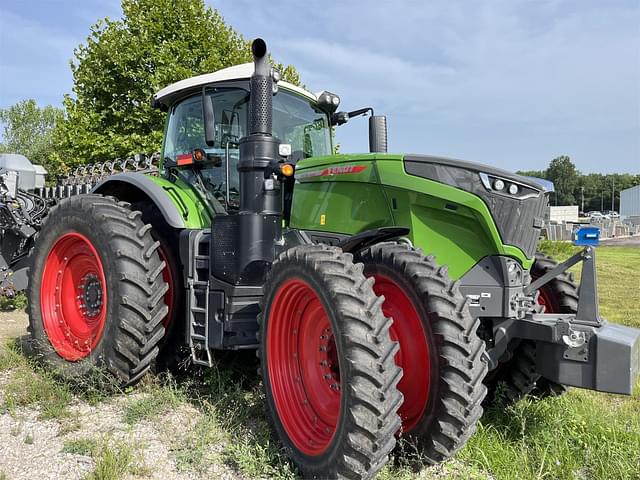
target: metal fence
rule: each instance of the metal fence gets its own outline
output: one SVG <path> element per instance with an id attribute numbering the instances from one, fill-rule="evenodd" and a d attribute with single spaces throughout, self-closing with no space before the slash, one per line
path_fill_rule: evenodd
<path id="1" fill-rule="evenodd" d="M 640 225 L 626 223 L 622 223 L 616 219 L 609 220 L 606 219 L 598 221 L 592 221 L 589 223 L 573 223 L 569 222 L 557 223 L 545 223 L 542 232 L 542 237 L 555 241 L 571 241 L 573 238 L 573 233 L 578 227 L 590 225 L 599 227 L 601 232 L 600 237 L 601 239 L 621 237 L 625 237 L 635 235 L 640 235 Z"/>

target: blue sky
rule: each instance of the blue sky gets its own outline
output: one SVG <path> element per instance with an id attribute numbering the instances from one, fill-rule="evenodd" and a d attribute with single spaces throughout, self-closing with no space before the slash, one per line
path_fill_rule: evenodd
<path id="1" fill-rule="evenodd" d="M 482 162 L 510 169 L 542 169 L 556 155 L 569 154 L 582 172 L 640 172 L 640 0 L 618 1 L 581 0 L 411 1 L 272 1 L 224 0 L 208 3 L 219 10 L 228 22 L 247 38 L 263 36 L 277 60 L 295 65 L 312 91 L 326 89 L 340 94 L 344 110 L 370 106 L 389 117 L 390 150 L 444 155 Z M 63 94 L 72 90 L 72 79 L 68 63 L 76 46 L 86 38 L 90 25 L 103 16 L 119 17 L 119 0 L 0 0 L 0 108 L 25 98 L 35 98 L 39 104 L 60 104 Z M 367 150 L 366 120 L 356 119 L 339 131 L 343 151 Z"/>

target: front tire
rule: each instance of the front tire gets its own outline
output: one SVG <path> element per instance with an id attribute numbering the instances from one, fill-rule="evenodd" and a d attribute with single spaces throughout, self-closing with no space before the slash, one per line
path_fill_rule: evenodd
<path id="1" fill-rule="evenodd" d="M 80 195 L 62 201 L 48 214 L 37 237 L 32 255 L 29 291 L 29 328 L 35 352 L 50 366 L 65 378 L 75 380 L 87 376 L 96 368 L 105 370 L 119 386 L 131 385 L 142 377 L 158 353 L 158 344 L 165 334 L 162 322 L 167 313 L 164 297 L 168 287 L 161 276 L 165 265 L 158 256 L 159 243 L 151 237 L 150 226 L 142 223 L 140 211 L 130 211 L 129 204 L 98 195 Z"/>
<path id="2" fill-rule="evenodd" d="M 405 375 L 398 386 L 406 399 L 399 412 L 403 422 L 403 434 L 415 440 L 425 457 L 432 463 L 442 462 L 456 453 L 472 435 L 483 412 L 481 405 L 487 390 L 482 382 L 487 371 L 487 364 L 484 358 L 485 344 L 476 333 L 480 322 L 470 316 L 465 300 L 455 283 L 450 280 L 446 267 L 438 267 L 433 256 L 426 256 L 419 250 L 400 243 L 381 243 L 364 250 L 356 258 L 365 264 L 364 275 L 375 279 L 374 291 L 385 298 L 382 309 L 385 315 L 394 318 L 390 335 L 400 343 L 400 351 L 395 360 L 404 369 Z"/>
<path id="3" fill-rule="evenodd" d="M 373 293 L 371 280 L 364 279 L 361 265 L 354 265 L 350 254 L 343 253 L 339 248 L 322 245 L 306 245 L 292 248 L 281 254 L 273 264 L 267 282 L 259 330 L 261 370 L 268 408 L 277 436 L 305 478 L 372 478 L 385 463 L 396 442 L 394 433 L 401 427 L 397 411 L 403 400 L 396 387 L 402 373 L 393 360 L 398 346 L 389 336 L 391 320 L 384 317 L 381 308 L 382 300 Z"/>

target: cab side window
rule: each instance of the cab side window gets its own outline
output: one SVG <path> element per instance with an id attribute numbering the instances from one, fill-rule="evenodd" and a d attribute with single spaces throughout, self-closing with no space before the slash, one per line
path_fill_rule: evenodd
<path id="1" fill-rule="evenodd" d="M 183 101 L 173 108 L 169 121 L 166 138 L 164 152 L 165 161 L 176 163 L 178 156 L 185 154 L 189 154 L 195 149 L 203 147 L 204 141 L 204 127 L 202 117 L 202 101 L 201 96 L 195 96 Z"/>
<path id="2" fill-rule="evenodd" d="M 237 88 L 207 88 L 206 93 L 213 101 L 215 121 L 215 136 L 213 146 L 208 146 L 205 141 L 202 101 L 202 93 L 186 99 L 174 106 L 170 114 L 164 146 L 164 160 L 167 165 L 180 165 L 181 158 L 189 157 L 195 149 L 203 149 L 207 154 L 208 161 L 202 166 L 201 174 L 207 189 L 229 208 L 235 208 L 239 200 L 239 178 L 237 168 L 239 157 L 239 151 L 237 143 L 242 137 L 246 136 L 249 94 L 246 90 Z M 227 146 L 229 157 L 229 191 L 230 197 L 228 203 L 226 197 L 226 167 L 225 162 Z M 186 168 L 183 173 L 189 177 L 193 174 Z"/>

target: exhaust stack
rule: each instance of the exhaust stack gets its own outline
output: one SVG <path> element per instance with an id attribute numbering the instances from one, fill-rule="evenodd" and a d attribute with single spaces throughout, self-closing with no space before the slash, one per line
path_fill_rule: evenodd
<path id="1" fill-rule="evenodd" d="M 273 82 L 271 74 L 271 69 L 267 57 L 267 47 L 264 40 L 257 38 L 252 44 L 252 51 L 255 69 L 254 73 L 250 80 L 251 98 L 250 105 L 250 126 L 249 131 L 250 135 L 259 134 L 272 135 L 272 108 Z"/>
<path id="2" fill-rule="evenodd" d="M 211 270 L 214 277 L 236 285 L 261 285 L 267 270 L 275 258 L 275 246 L 282 236 L 281 226 L 282 220 L 282 201 L 281 188 L 278 180 L 269 176 L 267 170 L 271 163 L 280 159 L 279 152 L 280 141 L 272 136 L 272 111 L 273 81 L 265 41 L 257 38 L 252 44 L 252 48 L 255 70 L 250 79 L 249 126 L 248 135 L 240 139 L 238 168 L 240 181 L 240 209 L 236 215 L 218 215 L 213 223 L 212 238 L 214 255 Z M 224 244 L 227 248 L 220 248 Z"/>

